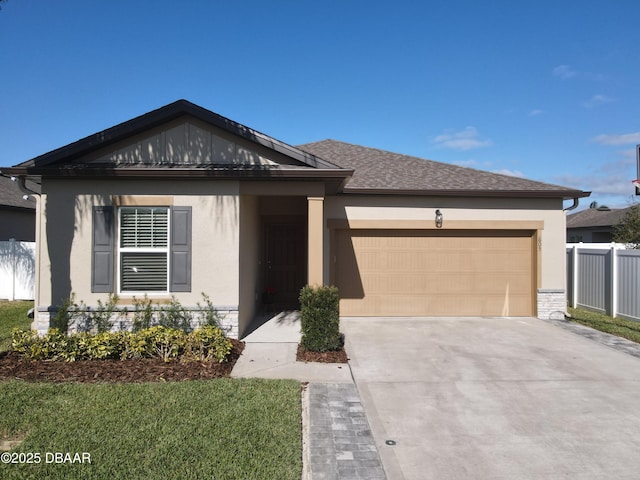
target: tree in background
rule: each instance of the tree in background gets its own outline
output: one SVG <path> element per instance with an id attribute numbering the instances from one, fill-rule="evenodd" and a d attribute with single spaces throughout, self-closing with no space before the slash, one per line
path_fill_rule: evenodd
<path id="1" fill-rule="evenodd" d="M 640 204 L 636 204 L 629 208 L 619 224 L 615 226 L 613 237 L 614 242 L 624 243 L 635 249 L 640 249 Z"/>

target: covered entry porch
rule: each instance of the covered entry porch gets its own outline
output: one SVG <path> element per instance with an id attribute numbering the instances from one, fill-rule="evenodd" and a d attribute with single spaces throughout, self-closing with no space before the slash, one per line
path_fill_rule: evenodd
<path id="1" fill-rule="evenodd" d="M 239 337 L 244 337 L 264 322 L 280 313 L 299 310 L 298 296 L 302 287 L 308 284 L 323 284 L 323 192 L 313 191 L 308 192 L 298 192 L 294 195 L 270 194 L 264 191 L 251 195 L 241 195 L 239 222 L 240 247 L 239 258 L 240 271 L 239 280 Z"/>

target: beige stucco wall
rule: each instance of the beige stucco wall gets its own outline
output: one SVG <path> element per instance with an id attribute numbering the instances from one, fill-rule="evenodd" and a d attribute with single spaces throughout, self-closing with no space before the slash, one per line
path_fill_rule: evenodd
<path id="1" fill-rule="evenodd" d="M 256 312 L 256 294 L 260 292 L 262 243 L 261 217 L 280 214 L 307 214 L 307 197 L 322 197 L 322 184 L 311 182 L 250 182 L 195 180 L 147 181 L 143 180 L 73 179 L 56 180 L 44 179 L 38 213 L 38 261 L 36 306 L 42 308 L 58 305 L 73 292 L 78 300 L 94 306 L 100 298 L 104 302 L 108 295 L 91 293 L 92 206 L 97 205 L 111 205 L 114 196 L 156 196 L 171 199 L 172 205 L 192 206 L 192 292 L 174 294 L 183 305 L 192 306 L 202 301 L 201 292 L 207 293 L 215 305 L 239 309 L 238 320 L 240 334 L 248 327 Z M 526 222 L 537 225 L 539 245 L 539 288 L 565 290 L 565 216 L 560 199 L 458 198 L 339 195 L 324 197 L 322 215 L 318 217 L 324 227 L 322 249 L 323 262 L 322 275 L 325 284 L 330 282 L 331 229 L 327 225 L 331 220 L 362 221 L 404 221 L 423 222 L 433 228 L 436 208 L 444 214 L 444 230 L 453 222 Z M 286 192 L 295 196 L 296 200 L 282 196 Z"/>
<path id="2" fill-rule="evenodd" d="M 176 298 L 185 305 L 193 305 L 202 301 L 201 292 L 207 293 L 215 305 L 237 306 L 239 301 L 238 285 L 239 281 L 238 263 L 239 255 L 239 202 L 237 182 L 204 181 L 159 181 L 57 180 L 44 180 L 43 185 L 42 203 L 44 215 L 42 222 L 39 264 L 38 306 L 57 305 L 73 291 L 77 301 L 83 300 L 87 305 L 95 305 L 98 299 L 106 300 L 107 294 L 91 294 L 91 275 L 92 209 L 93 205 L 110 205 L 114 195 L 127 195 L 171 197 L 174 205 L 192 206 L 192 291 L 187 293 L 175 293 Z"/>
<path id="3" fill-rule="evenodd" d="M 562 210 L 562 201 L 558 199 L 472 198 L 416 197 L 382 196 L 361 196 L 345 195 L 325 198 L 325 220 L 334 219 L 354 221 L 373 220 L 401 220 L 424 221 L 430 226 L 435 223 L 435 210 L 439 208 L 444 218 L 443 230 L 447 228 L 447 222 L 489 222 L 493 221 L 506 222 L 544 222 L 540 235 L 539 253 L 541 260 L 541 267 L 540 289 L 565 289 L 565 214 Z M 329 258 L 330 229 L 325 229 L 325 237 L 324 258 Z M 330 281 L 330 263 L 325 260 L 324 277 L 326 283 Z"/>

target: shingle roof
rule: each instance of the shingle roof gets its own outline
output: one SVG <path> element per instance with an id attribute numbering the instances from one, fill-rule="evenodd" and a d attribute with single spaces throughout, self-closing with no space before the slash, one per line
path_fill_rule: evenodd
<path id="1" fill-rule="evenodd" d="M 9 177 L 0 176 L 0 206 L 21 207 L 19 208 L 36 209 L 36 202 L 34 198 L 30 196 L 25 200 L 22 196 L 26 195 L 20 189 L 16 181 L 12 181 Z"/>
<path id="2" fill-rule="evenodd" d="M 608 209 L 590 208 L 582 211 L 567 215 L 566 224 L 566 228 L 579 228 L 602 227 L 609 227 L 619 224 L 630 207 L 623 209 Z"/>
<path id="3" fill-rule="evenodd" d="M 326 140 L 317 142 L 299 145 L 298 148 L 343 168 L 355 169 L 355 173 L 344 189 L 345 192 L 388 193 L 409 193 L 439 195 L 461 194 L 499 196 L 515 195 L 520 196 L 538 196 L 571 198 L 588 196 L 590 192 L 505 175 L 497 174 L 372 148 L 355 145 L 334 140 Z"/>

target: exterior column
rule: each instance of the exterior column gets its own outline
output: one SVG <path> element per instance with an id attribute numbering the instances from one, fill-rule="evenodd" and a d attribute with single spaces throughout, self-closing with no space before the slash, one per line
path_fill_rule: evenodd
<path id="1" fill-rule="evenodd" d="M 323 285 L 323 252 L 324 254 L 323 243 L 324 230 L 323 225 L 323 207 L 324 197 L 308 197 L 308 275 L 307 284 L 314 285 L 318 286 Z"/>

